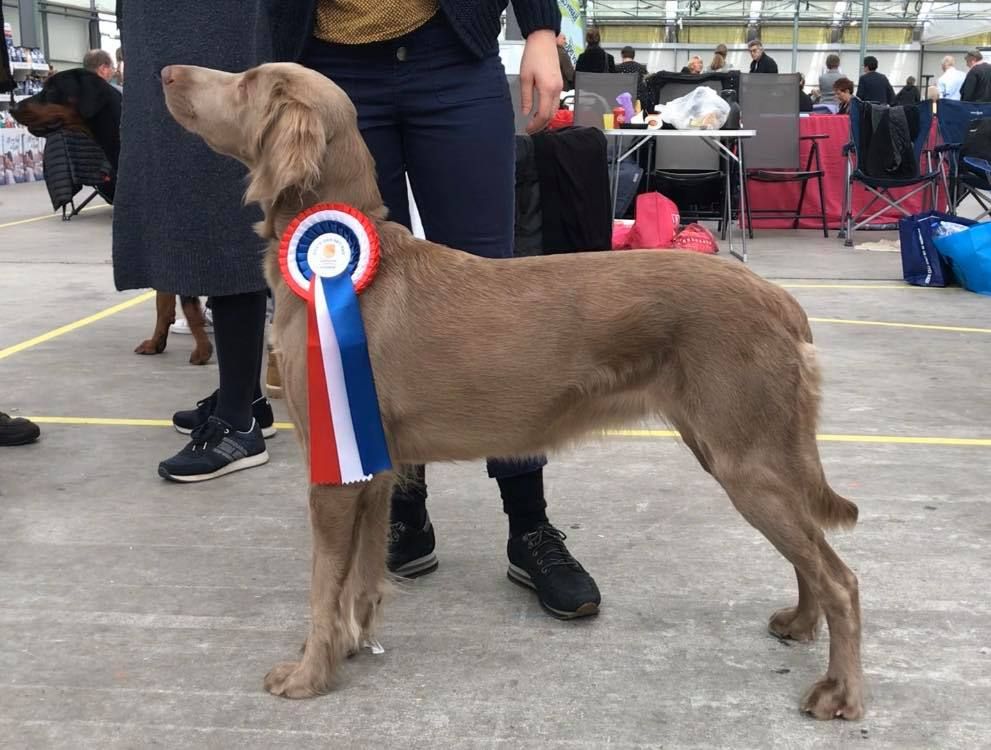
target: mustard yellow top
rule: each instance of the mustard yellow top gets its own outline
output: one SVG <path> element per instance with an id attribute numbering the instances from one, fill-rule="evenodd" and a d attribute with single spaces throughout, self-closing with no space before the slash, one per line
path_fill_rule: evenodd
<path id="1" fill-rule="evenodd" d="M 314 36 L 324 41 L 341 44 L 360 44 L 384 41 L 408 34 L 426 23 L 439 9 L 439 0 L 335 0 L 318 0 Z"/>

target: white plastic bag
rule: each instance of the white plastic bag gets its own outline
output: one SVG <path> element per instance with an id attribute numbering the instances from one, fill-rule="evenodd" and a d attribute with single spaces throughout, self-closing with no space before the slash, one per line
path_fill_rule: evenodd
<path id="1" fill-rule="evenodd" d="M 706 86 L 699 86 L 691 92 L 668 103 L 657 107 L 658 112 L 665 123 L 669 123 L 677 129 L 719 130 L 725 124 L 730 113 L 730 105 L 712 89 Z"/>

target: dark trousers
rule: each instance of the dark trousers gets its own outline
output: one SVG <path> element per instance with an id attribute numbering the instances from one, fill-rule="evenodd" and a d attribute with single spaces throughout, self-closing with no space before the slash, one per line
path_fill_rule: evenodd
<path id="1" fill-rule="evenodd" d="M 512 257 L 514 213 L 514 115 L 507 79 L 497 50 L 482 60 L 470 54 L 441 13 L 410 35 L 385 42 L 361 45 L 336 45 L 312 39 L 301 62 L 329 77 L 347 93 L 357 108 L 359 128 L 375 160 L 379 186 L 391 220 L 411 227 L 406 181 L 407 173 L 428 240 L 489 258 Z M 535 472 L 547 463 L 545 457 L 517 460 L 489 459 L 488 476 L 499 479 Z M 416 493 L 416 481 L 407 485 Z"/>

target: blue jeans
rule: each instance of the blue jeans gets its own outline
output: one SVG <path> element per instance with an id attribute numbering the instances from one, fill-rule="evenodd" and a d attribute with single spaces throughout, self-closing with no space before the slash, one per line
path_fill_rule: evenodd
<path id="1" fill-rule="evenodd" d="M 357 108 L 359 128 L 376 162 L 379 187 L 392 220 L 411 227 L 406 181 L 408 174 L 426 236 L 432 241 L 488 258 L 512 257 L 515 189 L 514 113 L 508 83 L 497 51 L 480 60 L 470 53 L 440 12 L 431 21 L 406 36 L 384 42 L 359 45 L 331 44 L 311 38 L 301 63 L 329 77 L 347 93 Z M 546 464 L 545 457 L 526 459 L 489 459 L 488 476 L 503 479 L 536 471 Z"/>

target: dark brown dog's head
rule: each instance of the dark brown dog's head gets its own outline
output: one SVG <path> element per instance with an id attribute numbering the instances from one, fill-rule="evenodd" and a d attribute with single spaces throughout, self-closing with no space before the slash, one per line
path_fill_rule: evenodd
<path id="1" fill-rule="evenodd" d="M 105 109 L 113 103 L 112 98 L 117 92 L 105 81 L 96 74 L 81 68 L 77 68 L 55 74 L 47 80 L 41 92 L 17 104 L 11 112 L 12 116 L 35 136 L 43 137 L 64 128 L 86 132 L 93 136 L 92 121 Z"/>

